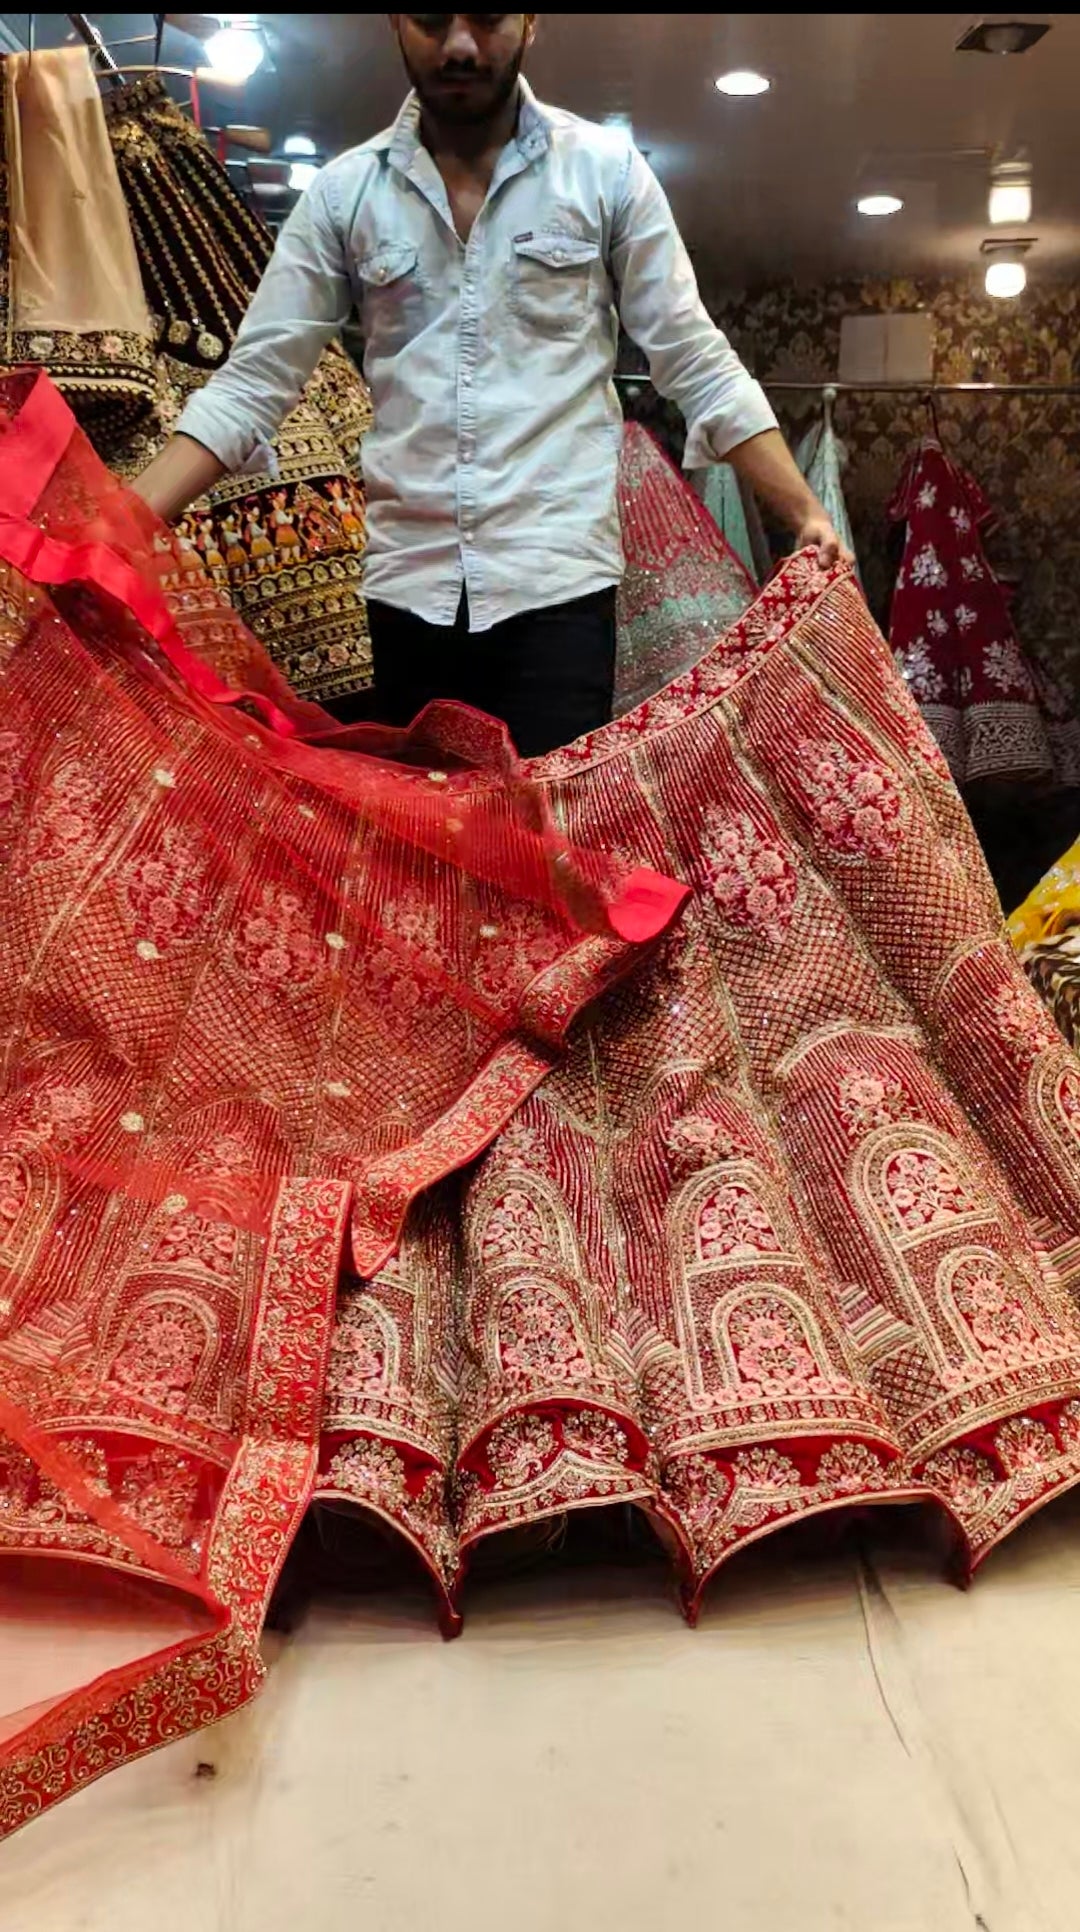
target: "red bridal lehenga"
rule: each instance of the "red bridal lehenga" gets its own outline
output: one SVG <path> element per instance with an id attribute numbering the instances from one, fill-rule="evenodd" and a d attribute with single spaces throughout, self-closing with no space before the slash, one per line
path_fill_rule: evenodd
<path id="1" fill-rule="evenodd" d="M 46 383 L 7 378 L 0 449 L 2 966 L 0 1525 L 9 1677 L 0 1759 L 0 1822 L 9 1830 L 112 1766 L 238 1708 L 258 1686 L 258 1638 L 270 1588 L 309 1499 L 378 1516 L 424 1557 L 452 1629 L 469 1552 L 491 1533 L 592 1503 L 633 1502 L 651 1514 L 678 1562 L 688 1611 L 723 1558 L 786 1521 L 844 1504 L 928 1499 L 951 1520 L 971 1566 L 1023 1515 L 1080 1476 L 1080 1334 L 1068 1295 L 1080 1222 L 1080 1070 L 1015 963 L 970 828 L 942 761 L 849 577 L 801 553 L 671 684 L 589 739 L 521 768 L 489 722 L 439 706 L 408 735 L 327 734 L 324 715 L 291 699 L 251 639 L 87 453 Z M 629 570 L 623 608 L 655 654 L 666 621 L 675 662 L 728 588 L 662 457 L 632 437 L 622 487 Z"/>

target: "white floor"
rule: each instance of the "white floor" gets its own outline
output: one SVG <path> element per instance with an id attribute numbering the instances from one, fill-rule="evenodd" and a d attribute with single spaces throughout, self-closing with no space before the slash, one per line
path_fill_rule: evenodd
<path id="1" fill-rule="evenodd" d="M 715 1587 L 696 1633 L 679 1623 L 659 1575 L 614 1573 L 522 1580 L 477 1594 L 461 1641 L 442 1645 L 419 1602 L 382 1600 L 316 1607 L 287 1642 L 275 1638 L 270 1688 L 255 1707 L 218 1729 L 112 1776 L 24 1832 L 0 1851 L 0 1923 L 7 1932 L 523 1932 L 1041 1932 L 1075 1932 L 1080 1920 L 1080 1497 L 1049 1510 L 1005 1545 L 966 1595 L 943 1583 L 927 1560 L 879 1549 L 868 1568 L 849 1555 L 803 1560 L 778 1543 L 745 1557 Z"/>

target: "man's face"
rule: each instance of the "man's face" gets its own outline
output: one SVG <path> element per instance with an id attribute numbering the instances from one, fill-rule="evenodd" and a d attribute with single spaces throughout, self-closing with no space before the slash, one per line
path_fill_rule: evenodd
<path id="1" fill-rule="evenodd" d="M 514 93 L 524 53 L 532 40 L 534 16 L 521 14 L 403 14 L 391 16 L 409 77 L 422 103 L 434 120 L 461 125 L 476 125 L 494 117 Z"/>

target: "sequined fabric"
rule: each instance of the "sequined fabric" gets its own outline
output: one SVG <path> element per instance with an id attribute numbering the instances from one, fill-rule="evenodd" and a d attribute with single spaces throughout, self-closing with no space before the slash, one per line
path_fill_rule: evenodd
<path id="1" fill-rule="evenodd" d="M 969 1569 L 1032 1509 L 1080 1478 L 1080 1329 L 1071 1293 L 1080 1227 L 1080 1068 L 1017 966 L 974 836 L 945 766 L 852 582 L 797 555 L 695 668 L 617 723 L 532 766 L 562 826 L 609 849 L 635 852 L 693 881 L 694 908 L 665 950 L 578 1027 L 569 1057 L 519 1111 L 457 1195 L 423 1203 L 391 1268 L 342 1295 L 331 1353 L 318 1493 L 380 1514 L 426 1557 L 449 1629 L 457 1626 L 461 1574 L 481 1538 L 570 1509 L 619 1500 L 648 1510 L 676 1551 L 688 1610 L 729 1555 L 788 1522 L 840 1507 L 922 1500 L 943 1512 Z"/>
<path id="2" fill-rule="evenodd" d="M 83 1650 L 0 1728 L 0 1832 L 120 1761 L 223 1715 L 253 1693 L 262 1673 L 257 1640 L 270 1589 L 312 1491 L 334 1295 L 344 1252 L 370 1273 L 393 1251 L 409 1201 L 483 1148 L 558 1057 L 573 1015 L 631 965 L 632 939 L 656 938 L 680 909 L 686 888 L 574 850 L 492 720 L 444 705 L 413 735 L 331 731 L 329 715 L 297 700 L 182 547 L 104 471 L 45 378 L 0 379 L 0 1560 L 6 1558 L 5 1655 L 20 1696 L 17 1564 L 37 1555 L 86 1563 L 55 1637 L 78 1628 Z M 195 1628 L 85 1682 L 96 1630 L 78 1606 L 103 1572 L 168 1584 Z"/>
<path id="3" fill-rule="evenodd" d="M 366 517 L 359 450 L 372 416 L 366 385 L 341 348 L 327 350 L 301 401 L 274 439 L 277 478 L 228 477 L 180 521 L 180 537 L 231 600 L 299 694 L 321 702 L 357 693 L 371 684 L 371 654 L 361 576 Z M 152 76 L 111 92 L 106 101 L 110 132 L 150 307 L 159 330 L 155 415 L 124 434 L 96 440 L 100 452 L 118 473 L 130 478 L 143 469 L 174 429 L 187 397 L 223 362 L 272 251 L 271 236 L 239 195 L 198 131 Z"/>

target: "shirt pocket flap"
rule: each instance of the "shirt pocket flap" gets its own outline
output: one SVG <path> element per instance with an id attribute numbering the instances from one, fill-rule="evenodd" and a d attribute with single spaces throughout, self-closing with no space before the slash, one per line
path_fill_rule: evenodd
<path id="1" fill-rule="evenodd" d="M 357 266 L 357 273 L 365 286 L 377 288 L 390 285 L 413 273 L 417 267 L 418 251 L 414 245 L 403 243 L 388 243 L 376 247 L 361 259 Z"/>
<path id="2" fill-rule="evenodd" d="M 598 242 L 553 232 L 538 233 L 514 237 L 513 247 L 517 256 L 538 262 L 553 269 L 584 267 L 598 259 L 600 251 Z"/>

